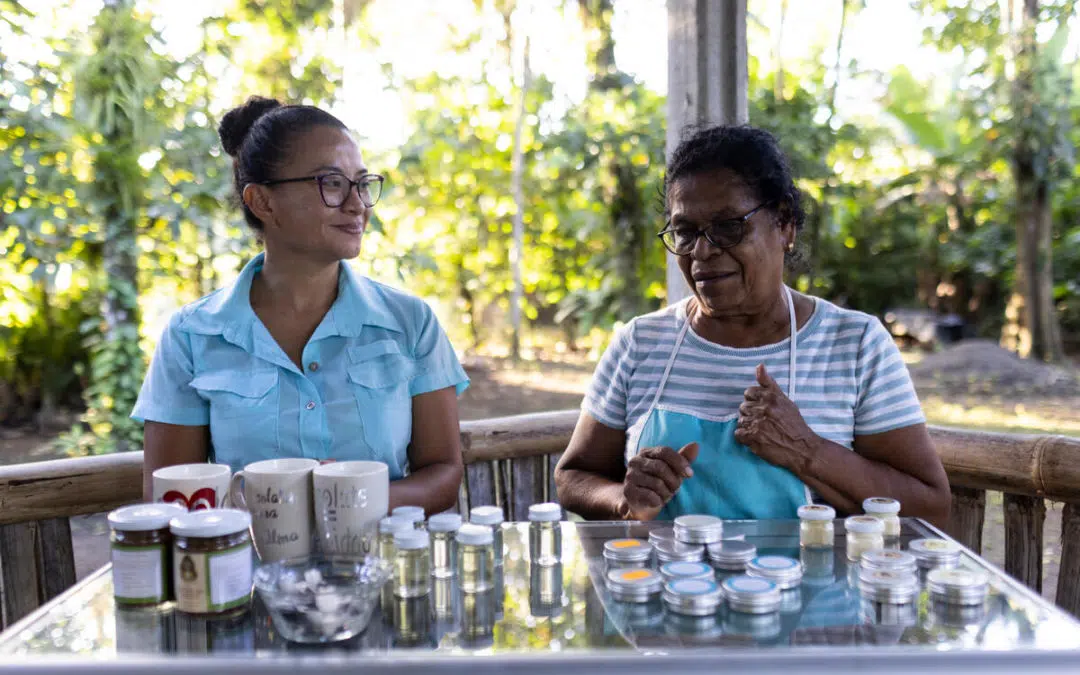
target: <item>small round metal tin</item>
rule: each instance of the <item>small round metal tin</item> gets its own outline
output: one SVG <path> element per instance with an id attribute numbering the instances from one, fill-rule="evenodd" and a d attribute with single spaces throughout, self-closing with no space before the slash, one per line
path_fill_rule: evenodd
<path id="1" fill-rule="evenodd" d="M 716 568 L 725 572 L 741 572 L 745 570 L 749 562 L 758 556 L 756 546 L 744 541 L 730 540 L 708 545 L 707 550 L 710 563 Z"/>
<path id="2" fill-rule="evenodd" d="M 860 559 L 860 568 L 863 574 L 876 570 L 889 570 L 916 576 L 917 572 L 916 557 L 909 552 L 893 550 L 872 550 L 863 552 Z"/>
<path id="3" fill-rule="evenodd" d="M 941 539 L 916 539 L 909 542 L 908 551 L 915 557 L 917 566 L 924 569 L 932 569 L 940 567 L 954 568 L 959 562 L 961 553 L 961 547 L 953 541 Z"/>
<path id="4" fill-rule="evenodd" d="M 648 536 L 648 542 L 655 546 L 659 543 L 664 541 L 673 542 L 677 541 L 672 527 L 654 528 L 650 530 Z"/>
<path id="5" fill-rule="evenodd" d="M 625 569 L 610 570 L 606 575 L 608 589 L 615 600 L 628 603 L 646 603 L 657 599 L 663 587 L 663 580 L 658 572 L 643 568 Z"/>
<path id="6" fill-rule="evenodd" d="M 603 557 L 609 569 L 635 568 L 651 566 L 653 547 L 646 541 L 639 539 L 616 539 L 605 542 L 603 549 Z"/>
<path id="7" fill-rule="evenodd" d="M 864 599 L 883 604 L 907 604 L 912 602 L 918 590 L 918 581 L 916 576 L 910 572 L 893 569 L 862 570 L 859 581 L 859 590 Z"/>
<path id="8" fill-rule="evenodd" d="M 733 612 L 752 614 L 765 614 L 779 611 L 781 601 L 781 590 L 772 580 L 744 575 L 738 575 L 727 579 L 722 583 L 721 587 L 729 608 Z"/>
<path id="9" fill-rule="evenodd" d="M 658 563 L 679 562 L 700 562 L 704 560 L 705 554 L 705 546 L 693 544 L 686 544 L 672 540 L 651 541 Z"/>
<path id="10" fill-rule="evenodd" d="M 747 576 L 763 578 L 773 581 L 782 590 L 797 588 L 802 580 L 803 572 L 801 563 L 797 560 L 781 556 L 763 556 L 752 559 L 747 565 Z"/>
<path id="11" fill-rule="evenodd" d="M 698 616 L 705 616 L 714 614 L 722 601 L 722 593 L 719 586 L 713 581 L 709 579 L 693 579 L 685 578 L 671 581 L 665 585 L 662 598 L 667 608 L 671 611 L 681 615 Z"/>
<path id="12" fill-rule="evenodd" d="M 711 544 L 721 541 L 723 532 L 723 521 L 716 517 L 705 515 L 686 515 L 675 518 L 673 528 L 676 540 L 684 543 L 697 544 Z"/>
<path id="13" fill-rule="evenodd" d="M 667 583 L 680 579 L 702 579 L 715 580 L 715 572 L 711 566 L 703 562 L 672 562 L 660 565 L 660 572 L 663 580 Z"/>
<path id="14" fill-rule="evenodd" d="M 932 600 L 950 605 L 982 605 L 985 601 L 989 588 L 989 581 L 987 575 L 979 571 L 957 568 L 938 568 L 929 572 L 927 576 L 927 584 Z"/>

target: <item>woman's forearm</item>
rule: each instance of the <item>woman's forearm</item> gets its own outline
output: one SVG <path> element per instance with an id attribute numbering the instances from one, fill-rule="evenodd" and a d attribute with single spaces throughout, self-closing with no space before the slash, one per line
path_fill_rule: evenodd
<path id="1" fill-rule="evenodd" d="M 566 510 L 575 513 L 588 520 L 622 520 L 626 518 L 621 483 L 590 472 L 566 469 L 557 469 L 555 477 L 559 501 Z"/>
<path id="2" fill-rule="evenodd" d="M 457 503 L 463 474 L 462 464 L 453 462 L 436 462 L 417 469 L 404 478 L 390 483 L 389 502 L 390 511 L 401 505 L 422 506 L 426 514 L 430 515 L 448 510 Z"/>

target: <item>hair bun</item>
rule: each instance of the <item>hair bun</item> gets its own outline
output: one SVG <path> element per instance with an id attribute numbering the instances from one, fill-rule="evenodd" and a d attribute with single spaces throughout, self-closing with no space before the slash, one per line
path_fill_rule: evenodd
<path id="1" fill-rule="evenodd" d="M 275 99 L 258 96 L 251 96 L 244 104 L 230 110 L 224 115 L 218 128 L 218 134 L 225 152 L 231 156 L 235 156 L 252 127 L 259 118 L 270 111 L 281 106 L 280 102 Z"/>

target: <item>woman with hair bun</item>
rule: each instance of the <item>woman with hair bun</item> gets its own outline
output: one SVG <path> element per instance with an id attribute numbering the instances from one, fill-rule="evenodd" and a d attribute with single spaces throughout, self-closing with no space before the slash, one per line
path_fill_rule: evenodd
<path id="1" fill-rule="evenodd" d="M 132 416 L 145 423 L 144 495 L 150 498 L 152 471 L 167 465 L 211 461 L 228 464 L 235 470 L 261 458 L 304 457 L 322 461 L 364 459 L 387 463 L 391 477 L 390 506 L 417 505 L 434 514 L 455 504 L 463 471 L 456 399 L 469 382 L 434 314 L 422 300 L 366 278 L 341 262 L 359 256 L 362 237 L 381 192 L 384 177 L 370 172 L 345 124 L 329 113 L 314 106 L 284 105 L 273 99 L 253 97 L 224 116 L 218 130 L 223 148 L 233 159 L 235 187 L 245 219 L 265 248 L 245 266 L 234 283 L 180 309 L 172 317 L 158 345 Z"/>

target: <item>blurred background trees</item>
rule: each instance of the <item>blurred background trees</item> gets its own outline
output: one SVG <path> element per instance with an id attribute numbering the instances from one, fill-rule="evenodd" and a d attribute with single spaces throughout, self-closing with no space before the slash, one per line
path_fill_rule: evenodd
<path id="1" fill-rule="evenodd" d="M 228 282 L 258 247 L 231 204 L 231 169 L 216 140 L 216 122 L 225 110 L 253 93 L 328 106 L 355 128 L 369 164 L 390 178 L 358 268 L 432 300 L 460 351 L 491 354 L 575 352 L 595 356 L 616 323 L 664 304 L 664 256 L 658 240 L 664 149 L 664 91 L 629 52 L 664 54 L 663 0 L 461 0 L 433 3 L 380 0 L 230 0 L 176 9 L 176 3 L 127 0 L 79 3 L 0 0 L 0 424 L 71 428 L 61 441 L 70 453 L 102 452 L 138 446 L 140 429 L 127 420 L 149 354 L 170 311 Z M 778 134 L 807 196 L 809 219 L 800 244 L 804 261 L 790 282 L 799 289 L 884 317 L 890 309 L 912 308 L 957 316 L 976 335 L 1038 360 L 1061 360 L 1080 350 L 1080 182 L 1074 148 L 1080 139 L 1080 98 L 1073 85 L 1080 66 L 1080 34 L 1074 2 L 1066 0 L 915 0 L 897 11 L 895 0 L 840 0 L 818 3 L 827 20 L 810 34 L 786 0 L 750 0 L 750 121 Z M 919 54 L 864 62 L 876 15 L 905 11 L 924 42 Z M 437 59 L 408 58 L 413 33 L 440 42 Z M 629 41 L 651 35 L 650 49 Z M 511 317 L 520 297 L 520 327 Z"/>

